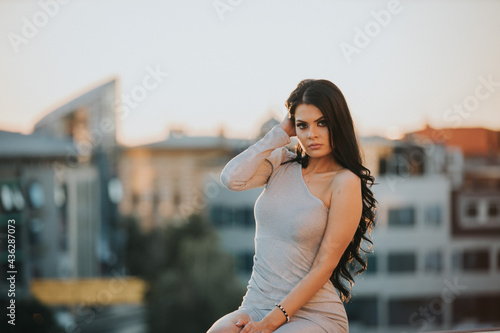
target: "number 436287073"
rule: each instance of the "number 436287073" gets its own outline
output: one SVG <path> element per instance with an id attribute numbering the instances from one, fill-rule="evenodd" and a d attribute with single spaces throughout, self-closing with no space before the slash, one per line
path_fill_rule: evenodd
<path id="1" fill-rule="evenodd" d="M 15 269 L 15 220 L 8 220 L 8 255 L 9 269 Z"/>

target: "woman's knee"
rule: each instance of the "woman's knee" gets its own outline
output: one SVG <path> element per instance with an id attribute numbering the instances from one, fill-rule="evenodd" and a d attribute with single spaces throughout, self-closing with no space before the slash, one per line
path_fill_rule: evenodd
<path id="1" fill-rule="evenodd" d="M 274 331 L 276 333 L 300 333 L 304 332 L 317 333 L 324 333 L 325 331 L 321 326 L 311 321 L 300 318 L 295 318 L 289 322 L 284 324 Z"/>
<path id="2" fill-rule="evenodd" d="M 241 310 L 237 310 L 227 314 L 216 321 L 209 329 L 206 333 L 240 333 L 241 327 L 236 326 L 236 322 L 240 319 L 250 320 L 249 315 Z"/>

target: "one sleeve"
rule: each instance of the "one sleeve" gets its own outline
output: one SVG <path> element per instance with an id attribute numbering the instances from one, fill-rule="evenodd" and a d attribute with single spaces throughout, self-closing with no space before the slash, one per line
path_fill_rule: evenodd
<path id="1" fill-rule="evenodd" d="M 234 191 L 242 191 L 264 186 L 266 184 L 274 170 L 278 167 L 287 155 L 287 148 L 284 146 L 290 143 L 291 139 L 284 129 L 280 125 L 275 125 L 265 136 L 255 143 L 233 158 L 226 164 L 221 173 L 220 179 L 223 185 L 227 188 Z"/>

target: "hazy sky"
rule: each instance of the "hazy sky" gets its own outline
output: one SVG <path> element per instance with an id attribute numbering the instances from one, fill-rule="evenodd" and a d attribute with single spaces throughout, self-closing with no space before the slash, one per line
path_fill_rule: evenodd
<path id="1" fill-rule="evenodd" d="M 360 134 L 394 135 L 401 131 L 418 130 L 427 120 L 433 127 L 480 126 L 500 130 L 500 1 L 471 0 L 393 1 L 358 0 L 334 1 L 277 0 L 273 1 L 207 0 L 179 1 L 113 0 L 0 0 L 0 129 L 30 133 L 35 122 L 52 109 L 71 98 L 114 76 L 119 77 L 122 93 L 130 95 L 146 84 L 148 93 L 122 121 L 118 140 L 128 145 L 165 138 L 169 126 L 183 125 L 190 134 L 201 135 L 212 134 L 223 122 L 228 136 L 251 137 L 271 110 L 285 116 L 284 102 L 300 80 L 307 78 L 325 78 L 337 84 L 346 97 Z M 166 74 L 156 82 L 148 74 L 156 69 Z"/>

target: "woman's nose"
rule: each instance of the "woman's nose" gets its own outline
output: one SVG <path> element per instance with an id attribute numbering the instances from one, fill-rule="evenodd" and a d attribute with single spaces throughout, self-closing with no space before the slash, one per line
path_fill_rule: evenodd
<path id="1" fill-rule="evenodd" d="M 310 138 L 317 137 L 317 133 L 316 130 L 314 130 L 311 128 L 308 133 L 309 134 L 308 137 Z"/>

